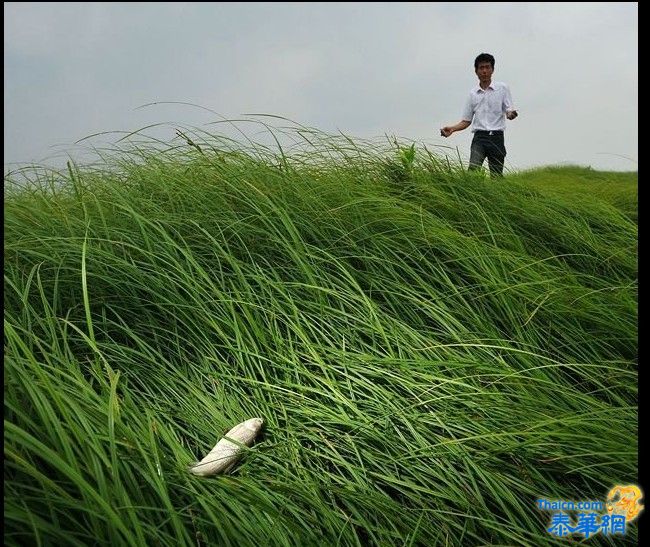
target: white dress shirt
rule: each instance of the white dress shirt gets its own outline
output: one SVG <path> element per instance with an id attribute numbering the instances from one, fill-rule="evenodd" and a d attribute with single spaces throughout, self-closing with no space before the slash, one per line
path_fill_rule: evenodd
<path id="1" fill-rule="evenodd" d="M 472 122 L 471 131 L 474 132 L 478 130 L 493 131 L 504 131 L 506 126 L 505 115 L 506 111 L 515 110 L 510 90 L 506 83 L 492 81 L 488 88 L 484 90 L 478 85 L 471 89 L 462 114 L 462 120 Z"/>

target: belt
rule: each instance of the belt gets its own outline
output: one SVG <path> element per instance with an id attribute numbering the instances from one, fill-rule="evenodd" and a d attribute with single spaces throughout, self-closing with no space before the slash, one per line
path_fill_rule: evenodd
<path id="1" fill-rule="evenodd" d="M 489 131 L 485 130 L 477 130 L 476 129 L 475 134 L 482 135 L 491 135 L 489 136 L 496 135 L 502 135 L 504 131 L 500 130 L 493 130 Z"/>

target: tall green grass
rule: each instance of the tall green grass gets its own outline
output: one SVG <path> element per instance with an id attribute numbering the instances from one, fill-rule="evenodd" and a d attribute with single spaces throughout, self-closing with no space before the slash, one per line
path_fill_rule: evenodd
<path id="1" fill-rule="evenodd" d="M 592 192 L 571 192 L 572 171 L 555 170 L 568 182 L 560 193 L 547 178 L 548 170 L 490 180 L 469 172 L 419 145 L 413 158 L 389 145 L 302 129 L 290 134 L 295 145 L 279 149 L 186 130 L 167 146 L 141 140 L 89 167 L 70 165 L 65 172 L 35 169 L 5 177 L 5 303 L 4 445 L 5 545 L 564 545 L 546 532 L 551 516 L 536 508 L 536 499 L 602 500 L 613 485 L 637 483 L 637 237 L 635 205 Z M 207 453 L 228 428 L 255 415 L 266 421 L 262 437 L 230 475 L 204 480 L 187 473 L 187 466 Z M 591 537 L 593 545 L 635 543 L 637 526 L 631 525 L 625 538 Z"/>

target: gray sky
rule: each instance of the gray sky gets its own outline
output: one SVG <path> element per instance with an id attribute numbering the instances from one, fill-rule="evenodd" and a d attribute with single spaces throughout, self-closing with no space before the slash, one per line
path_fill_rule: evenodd
<path id="1" fill-rule="evenodd" d="M 506 125 L 507 168 L 518 170 L 549 164 L 577 164 L 605 170 L 638 170 L 638 3 L 169 3 L 4 3 L 4 165 L 20 162 L 55 163 L 76 149 L 73 142 L 98 132 L 135 130 L 154 123 L 172 122 L 219 132 L 224 125 L 205 125 L 220 118 L 197 107 L 166 104 L 137 108 L 148 103 L 174 101 L 198 104 L 227 118 L 237 118 L 246 112 L 279 115 L 327 132 L 341 131 L 353 137 L 370 138 L 390 134 L 436 146 L 456 146 L 463 159 L 469 157 L 470 129 L 443 139 L 438 128 L 459 121 L 468 90 L 477 82 L 473 67 L 474 57 L 484 51 L 497 58 L 493 80 L 509 83 L 520 116 Z M 113 143 L 122 135 L 101 137 Z"/>

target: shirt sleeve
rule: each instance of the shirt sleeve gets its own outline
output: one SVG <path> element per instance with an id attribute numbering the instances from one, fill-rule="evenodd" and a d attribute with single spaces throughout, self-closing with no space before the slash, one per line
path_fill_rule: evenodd
<path id="1" fill-rule="evenodd" d="M 505 90 L 503 102 L 504 111 L 507 112 L 514 110 L 515 110 L 513 101 L 510 89 L 508 85 L 504 84 Z"/>
<path id="2" fill-rule="evenodd" d="M 466 121 L 471 122 L 474 114 L 472 106 L 472 97 L 470 92 L 467 98 L 466 102 L 461 115 L 461 119 Z"/>

